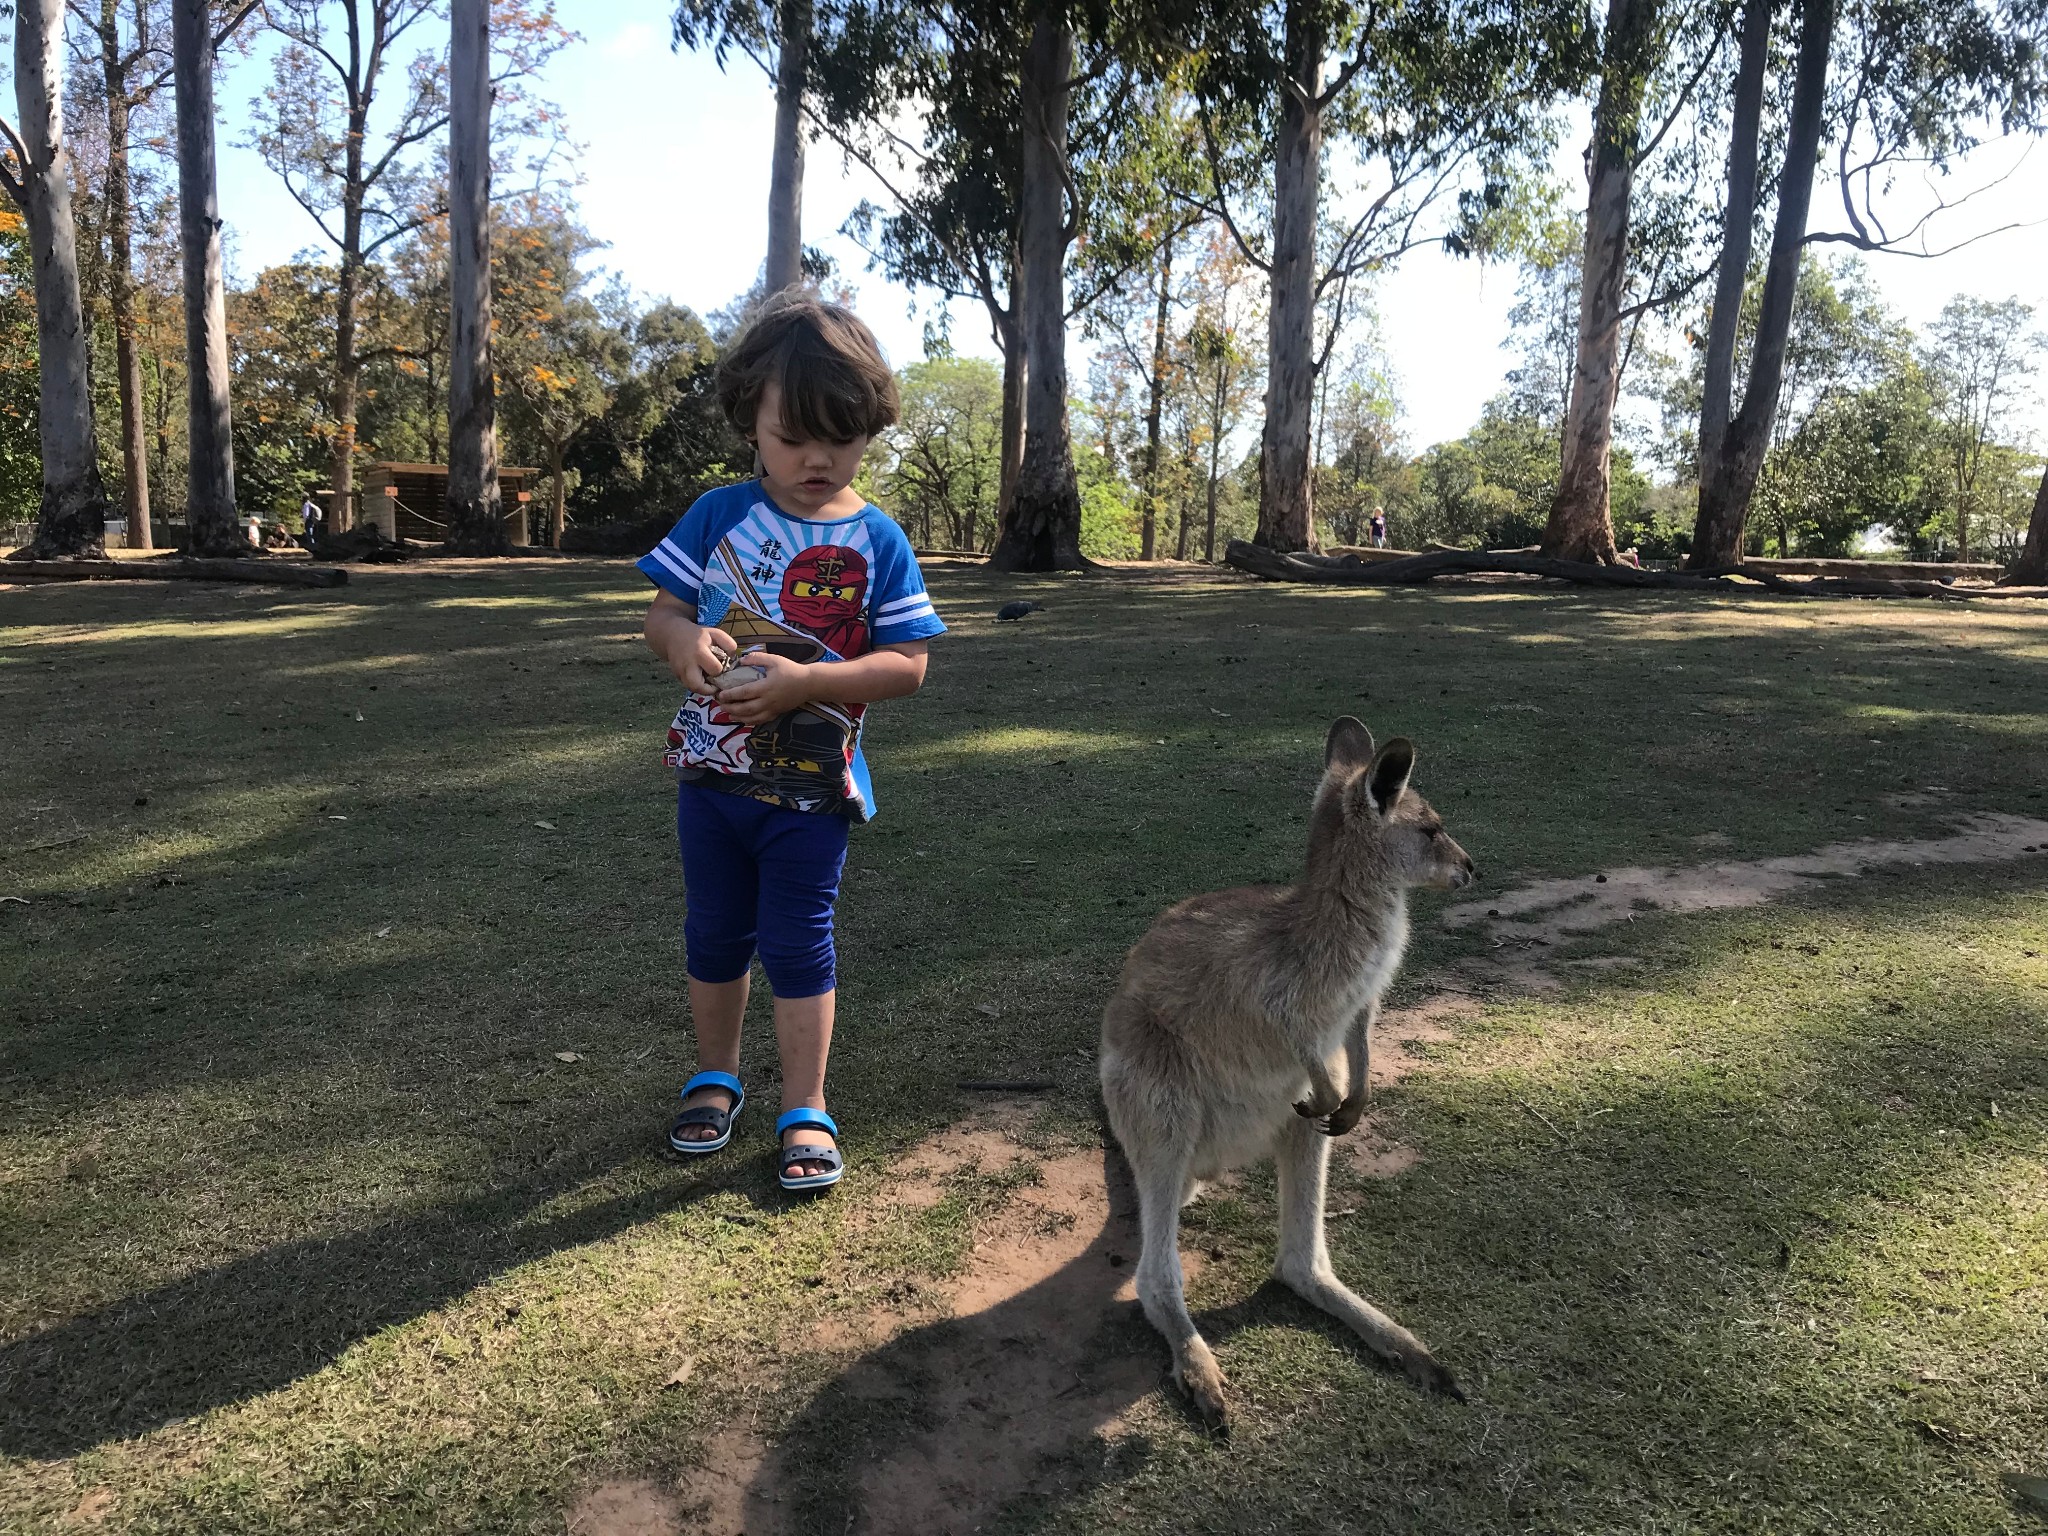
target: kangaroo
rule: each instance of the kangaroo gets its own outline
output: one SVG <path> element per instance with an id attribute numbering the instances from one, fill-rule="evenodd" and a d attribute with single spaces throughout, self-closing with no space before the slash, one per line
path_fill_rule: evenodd
<path id="1" fill-rule="evenodd" d="M 1223 1375 L 1187 1310 L 1178 1245 L 1179 1211 L 1209 1179 L 1270 1152 L 1276 1160 L 1280 1206 L 1277 1277 L 1300 1296 L 1350 1325 L 1374 1351 L 1423 1387 L 1463 1399 L 1456 1382 L 1419 1339 L 1344 1287 L 1332 1269 L 1324 1240 L 1324 1204 L 1330 1138 L 1352 1131 L 1366 1107 L 1371 1025 L 1408 942 L 1407 892 L 1414 888 L 1458 889 L 1477 877 L 1471 860 L 1408 782 L 1416 758 L 1412 742 L 1398 737 L 1377 752 L 1363 723 L 1346 716 L 1332 724 L 1312 810 L 1305 873 L 1293 887 L 1243 887 L 1191 898 L 1166 911 L 1131 950 L 1104 1017 L 1099 1070 L 1109 1121 L 1133 1171 L 1140 1200 L 1142 1247 L 1135 1283 L 1145 1314 L 1172 1346 L 1174 1378 L 1212 1426 L 1226 1420 Z"/>

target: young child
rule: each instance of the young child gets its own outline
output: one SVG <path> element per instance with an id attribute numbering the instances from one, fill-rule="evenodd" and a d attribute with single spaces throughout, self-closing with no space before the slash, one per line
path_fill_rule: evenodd
<path id="1" fill-rule="evenodd" d="M 722 408 L 756 448 L 759 478 L 702 495 L 639 567 L 659 588 L 645 623 L 646 641 L 690 691 L 669 729 L 666 760 L 679 775 L 678 830 L 688 902 L 684 938 L 700 1071 L 688 1081 L 668 1142 L 680 1154 L 711 1154 L 728 1144 L 745 1097 L 737 1072 L 751 961 L 757 951 L 771 987 L 782 1076 L 780 1183 L 787 1189 L 822 1189 L 839 1181 L 844 1166 L 823 1092 L 836 989 L 832 920 L 851 822 L 869 820 L 875 804 L 859 739 L 867 705 L 916 692 L 925 677 L 927 640 L 943 632 L 906 536 L 849 487 L 872 437 L 898 417 L 896 383 L 869 329 L 844 308 L 794 294 L 771 300 L 718 365 Z"/>

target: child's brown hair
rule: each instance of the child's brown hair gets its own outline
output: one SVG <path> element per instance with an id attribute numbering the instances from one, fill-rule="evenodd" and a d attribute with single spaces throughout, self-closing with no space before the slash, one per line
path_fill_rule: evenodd
<path id="1" fill-rule="evenodd" d="M 721 405 L 738 432 L 752 440 L 764 389 L 773 383 L 780 391 L 782 429 L 791 437 L 842 442 L 875 435 L 898 419 L 899 398 L 895 380 L 870 329 L 848 309 L 791 289 L 770 298 L 718 363 L 717 386 Z"/>

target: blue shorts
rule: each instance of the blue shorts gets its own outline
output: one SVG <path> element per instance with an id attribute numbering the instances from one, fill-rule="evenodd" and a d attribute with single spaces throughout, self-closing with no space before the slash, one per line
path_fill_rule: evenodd
<path id="1" fill-rule="evenodd" d="M 717 985 L 744 977 L 757 951 L 775 997 L 799 1000 L 835 990 L 837 968 L 831 921 L 848 845 L 848 821 L 840 815 L 803 812 L 687 781 L 679 784 L 677 822 L 687 899 L 685 930 L 687 971 L 692 979 Z"/>

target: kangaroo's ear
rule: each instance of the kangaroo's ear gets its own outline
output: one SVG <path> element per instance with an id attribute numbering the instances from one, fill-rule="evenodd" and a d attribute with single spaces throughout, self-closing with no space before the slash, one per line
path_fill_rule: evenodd
<path id="1" fill-rule="evenodd" d="M 1403 736 L 1389 741 L 1373 760 L 1365 781 L 1366 791 L 1376 812 L 1383 815 L 1398 801 L 1410 778 L 1415 762 L 1415 750 L 1412 742 Z"/>
<path id="2" fill-rule="evenodd" d="M 1374 753 L 1374 742 L 1370 732 L 1356 717 L 1344 716 L 1333 722 L 1327 737 L 1325 757 L 1326 771 L 1336 770 L 1348 773 L 1362 769 L 1371 763 Z"/>

